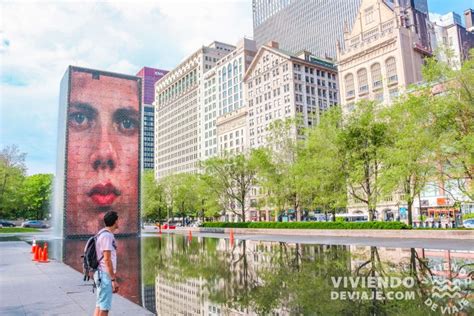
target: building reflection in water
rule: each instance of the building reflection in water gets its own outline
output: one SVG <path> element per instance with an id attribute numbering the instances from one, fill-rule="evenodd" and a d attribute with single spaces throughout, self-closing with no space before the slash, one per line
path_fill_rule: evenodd
<path id="1" fill-rule="evenodd" d="M 311 245 L 256 241 L 236 241 L 233 245 L 227 239 L 195 238 L 191 241 L 181 235 L 172 235 L 159 238 L 143 238 L 143 275 L 145 294 L 145 307 L 159 315 L 265 315 L 321 314 L 325 315 L 410 314 L 430 314 L 430 307 L 423 303 L 429 293 L 429 287 L 421 282 L 425 277 L 442 278 L 451 281 L 472 279 L 474 252 L 459 251 L 330 245 Z M 413 288 L 417 293 L 415 301 L 331 300 L 330 293 L 334 288 L 330 277 L 358 276 L 415 276 L 419 283 Z M 462 288 L 462 296 L 472 302 L 472 287 Z M 156 298 L 154 305 L 151 300 L 152 287 Z M 473 310 L 464 310 L 459 315 L 467 315 Z"/>

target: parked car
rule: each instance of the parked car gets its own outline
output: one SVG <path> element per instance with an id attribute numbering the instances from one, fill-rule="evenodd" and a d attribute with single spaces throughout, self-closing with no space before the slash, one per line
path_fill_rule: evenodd
<path id="1" fill-rule="evenodd" d="M 22 223 L 22 227 L 40 228 L 49 228 L 49 226 L 46 222 L 38 220 L 28 220 Z"/>
<path id="2" fill-rule="evenodd" d="M 472 218 L 470 219 L 464 220 L 463 223 L 463 227 L 466 228 L 474 228 L 474 218 Z"/>
<path id="3" fill-rule="evenodd" d="M 171 225 L 167 223 L 165 223 L 162 225 L 162 229 L 176 229 L 176 226 L 175 225 Z"/>
<path id="4" fill-rule="evenodd" d="M 15 227 L 16 225 L 14 223 L 4 220 L 0 220 L 0 226 L 3 227 Z"/>

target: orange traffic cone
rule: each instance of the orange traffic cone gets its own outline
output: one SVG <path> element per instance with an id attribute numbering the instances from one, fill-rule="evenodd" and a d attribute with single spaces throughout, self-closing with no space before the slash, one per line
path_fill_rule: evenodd
<path id="1" fill-rule="evenodd" d="M 36 241 L 37 240 L 33 239 L 31 253 L 35 253 L 37 245 L 36 246 Z"/>
<path id="2" fill-rule="evenodd" d="M 34 256 L 32 260 L 34 261 L 38 261 L 40 257 L 41 252 L 41 248 L 38 244 L 36 247 L 36 252 L 35 250 Z"/>
<path id="3" fill-rule="evenodd" d="M 39 262 L 44 263 L 45 263 L 49 262 L 48 257 L 48 244 L 46 243 L 45 242 L 44 247 L 42 252 L 42 256 L 40 258 Z"/>
<path id="4" fill-rule="evenodd" d="M 192 238 L 192 233 L 190 229 L 189 232 L 188 237 L 189 241 L 191 241 L 193 237 Z"/>

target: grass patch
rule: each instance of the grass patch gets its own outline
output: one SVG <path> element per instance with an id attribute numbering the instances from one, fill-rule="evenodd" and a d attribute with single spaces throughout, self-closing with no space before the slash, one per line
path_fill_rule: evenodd
<path id="1" fill-rule="evenodd" d="M 203 223 L 202 227 L 215 228 L 257 228 L 280 229 L 411 229 L 411 227 L 401 222 L 379 222 L 373 221 L 375 222 L 240 222 L 236 223 L 224 222 L 213 222 Z"/>
<path id="2" fill-rule="evenodd" d="M 0 234 L 3 233 L 24 233 L 35 232 L 39 232 L 40 230 L 35 228 L 31 228 L 15 227 L 2 227 L 4 228 L 0 228 Z"/>

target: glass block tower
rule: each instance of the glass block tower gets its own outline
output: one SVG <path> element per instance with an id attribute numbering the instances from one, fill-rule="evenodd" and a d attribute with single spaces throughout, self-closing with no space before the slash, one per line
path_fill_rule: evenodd
<path id="1" fill-rule="evenodd" d="M 167 73 L 167 71 L 148 67 L 143 67 L 137 74 L 138 77 L 142 78 L 142 96 L 143 114 L 142 123 L 143 121 L 142 146 L 143 150 L 142 161 L 144 169 L 154 169 L 154 108 L 153 104 L 155 97 L 155 90 L 154 85 L 159 80 Z"/>
<path id="2" fill-rule="evenodd" d="M 336 43 L 339 39 L 342 43 L 344 27 L 352 25 L 357 14 L 361 0 L 252 0 L 254 38 L 258 47 L 273 40 L 279 43 L 281 49 L 295 53 L 305 49 L 319 57 L 336 57 Z"/>

